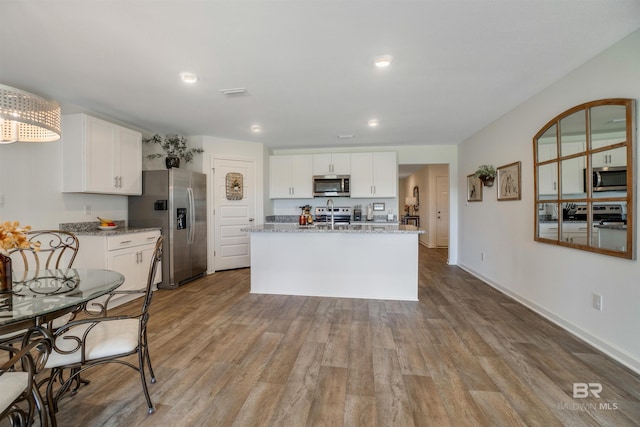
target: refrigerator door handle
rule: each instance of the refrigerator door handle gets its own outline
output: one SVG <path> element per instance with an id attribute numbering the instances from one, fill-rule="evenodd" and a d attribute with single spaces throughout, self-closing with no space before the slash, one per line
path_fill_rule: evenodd
<path id="1" fill-rule="evenodd" d="M 195 240 L 195 209 L 193 189 L 190 186 L 187 190 L 189 210 L 189 215 L 188 238 L 188 243 L 193 244 Z"/>

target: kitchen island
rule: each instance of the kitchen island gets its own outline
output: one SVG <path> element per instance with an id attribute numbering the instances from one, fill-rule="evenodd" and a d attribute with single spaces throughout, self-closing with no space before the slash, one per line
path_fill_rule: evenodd
<path id="1" fill-rule="evenodd" d="M 333 227 L 327 225 L 299 226 L 295 224 L 269 224 L 241 229 L 250 234 L 251 258 L 251 293 L 275 294 L 418 301 L 418 235 L 425 232 L 415 226 L 381 223 L 337 225 Z"/>

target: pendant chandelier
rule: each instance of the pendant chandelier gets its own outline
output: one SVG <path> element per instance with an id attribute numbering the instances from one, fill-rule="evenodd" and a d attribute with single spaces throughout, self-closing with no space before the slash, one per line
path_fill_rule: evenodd
<path id="1" fill-rule="evenodd" d="M 61 112 L 59 104 L 22 90 L 0 84 L 0 143 L 5 144 L 16 142 L 50 142 L 60 139 L 61 133 Z"/>

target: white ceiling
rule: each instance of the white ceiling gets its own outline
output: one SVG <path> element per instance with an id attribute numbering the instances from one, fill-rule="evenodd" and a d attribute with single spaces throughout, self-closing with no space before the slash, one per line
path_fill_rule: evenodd
<path id="1" fill-rule="evenodd" d="M 0 0 L 0 82 L 60 101 L 64 113 L 85 111 L 124 122 L 151 132 L 207 135 L 262 143 L 271 148 L 441 144 L 457 144 L 609 46 L 640 27 L 640 0 L 432 0 L 416 1 L 319 0 L 261 1 L 127 0 L 95 1 L 83 0 Z M 373 66 L 374 56 L 392 54 L 393 64 L 382 71 Z M 225 98 L 220 89 L 245 87 L 250 96 Z M 186 86 L 177 76 L 184 71 L 196 73 L 200 79 L 196 85 Z M 366 126 L 370 118 L 377 118 L 381 124 L 375 129 Z M 259 136 L 249 130 L 254 123 L 264 127 Z M 337 139 L 342 134 L 354 134 L 354 139 Z"/>

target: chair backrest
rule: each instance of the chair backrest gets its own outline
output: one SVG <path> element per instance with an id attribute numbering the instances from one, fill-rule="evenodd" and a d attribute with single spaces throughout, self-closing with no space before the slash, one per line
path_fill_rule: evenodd
<path id="1" fill-rule="evenodd" d="M 143 304 L 143 311 L 145 314 L 148 310 L 151 300 L 153 294 L 152 289 L 158 267 L 158 264 L 162 259 L 163 244 L 164 236 L 162 235 L 157 238 L 149 268 L 148 277 L 146 288 L 146 292 Z"/>
<path id="2" fill-rule="evenodd" d="M 75 260 L 79 247 L 79 241 L 75 234 L 66 231 L 54 230 L 39 230 L 27 232 L 27 239 L 32 244 L 32 248 L 16 248 L 9 250 L 12 261 L 12 267 L 13 271 L 25 271 L 29 270 L 36 271 L 47 269 L 70 268 Z"/>

